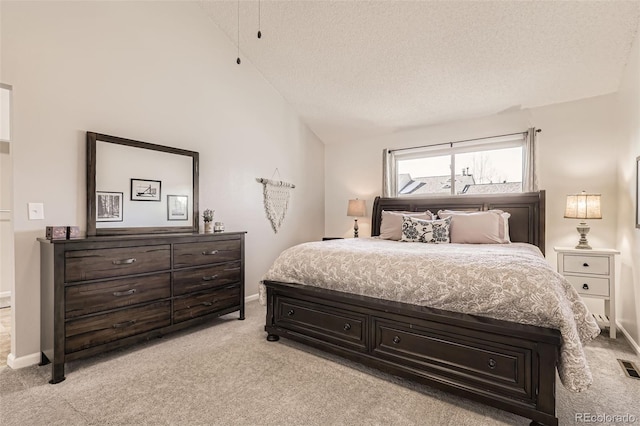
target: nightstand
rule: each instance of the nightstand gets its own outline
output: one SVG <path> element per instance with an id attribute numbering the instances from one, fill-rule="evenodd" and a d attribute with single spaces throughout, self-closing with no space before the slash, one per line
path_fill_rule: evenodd
<path id="1" fill-rule="evenodd" d="M 609 327 L 609 338 L 616 338 L 615 293 L 615 256 L 621 252 L 613 249 L 578 249 L 566 247 L 553 247 L 557 254 L 557 264 L 558 272 L 564 276 L 573 286 L 582 297 L 595 298 L 604 300 L 605 315 L 594 314 L 596 321 L 602 326 Z"/>

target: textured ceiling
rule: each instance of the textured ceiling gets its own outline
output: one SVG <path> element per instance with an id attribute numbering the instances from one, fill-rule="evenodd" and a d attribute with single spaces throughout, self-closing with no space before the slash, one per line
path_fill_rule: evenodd
<path id="1" fill-rule="evenodd" d="M 326 143 L 341 143 L 443 122 L 494 114 L 504 111 L 552 104 L 610 93 L 617 91 L 640 17 L 640 1 L 465 1 L 263 1 L 240 1 L 240 56 L 245 64 L 251 62 L 292 106 L 312 130 Z M 202 9 L 236 45 L 238 36 L 238 3 L 234 1 L 201 1 Z M 257 38 L 259 10 L 262 38 Z"/>

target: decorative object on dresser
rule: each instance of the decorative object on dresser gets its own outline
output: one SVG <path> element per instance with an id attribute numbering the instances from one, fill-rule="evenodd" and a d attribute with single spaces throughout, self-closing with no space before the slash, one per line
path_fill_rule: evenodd
<path id="1" fill-rule="evenodd" d="M 558 330 L 431 308 L 299 284 L 265 280 L 267 312 L 265 330 L 270 341 L 285 337 L 382 370 L 388 373 L 412 379 L 464 397 L 530 418 L 533 424 L 558 425 L 556 414 L 556 369 L 562 338 Z M 545 240 L 545 192 L 421 198 L 376 198 L 373 206 L 371 236 L 380 235 L 381 211 L 418 211 L 459 210 L 480 211 L 498 209 L 510 213 L 509 233 L 511 242 L 524 242 L 536 245 L 544 254 Z"/>
<path id="2" fill-rule="evenodd" d="M 45 238 L 49 240 L 59 239 L 63 239 L 80 238 L 80 233 L 78 226 L 47 226 L 45 232 Z"/>
<path id="3" fill-rule="evenodd" d="M 591 249 L 588 253 L 581 249 L 565 247 L 553 247 L 557 254 L 557 269 L 572 285 L 582 297 L 600 299 L 604 301 L 604 315 L 594 314 L 595 319 L 601 327 L 609 327 L 609 338 L 616 338 L 615 288 L 615 255 L 620 254 L 619 250 L 602 248 Z"/>
<path id="4" fill-rule="evenodd" d="M 572 219 L 601 219 L 601 194 L 587 194 L 584 190 L 579 194 L 567 195 L 564 217 Z M 588 242 L 586 236 L 590 232 L 590 227 L 583 221 L 577 226 L 577 230 L 580 235 L 580 239 L 576 249 L 592 249 Z"/>
<path id="5" fill-rule="evenodd" d="M 52 240 L 40 239 L 41 253 L 41 342 L 42 364 L 52 363 L 52 384 L 65 380 L 64 366 L 66 362 L 125 346 L 210 320 L 239 310 L 239 319 L 244 319 L 244 232 L 228 232 L 219 234 L 142 235 L 86 238 L 71 240 Z"/>
<path id="6" fill-rule="evenodd" d="M 358 238 L 358 232 L 359 228 L 358 226 L 357 217 L 364 217 L 366 214 L 366 209 L 365 200 L 361 200 L 356 198 L 357 199 L 350 199 L 348 205 L 347 216 L 354 217 L 354 238 Z"/>
<path id="7" fill-rule="evenodd" d="M 203 216 L 204 226 L 204 232 L 207 233 L 212 233 L 214 232 L 213 223 L 212 223 L 215 211 L 210 209 L 205 209 L 202 216 Z"/>

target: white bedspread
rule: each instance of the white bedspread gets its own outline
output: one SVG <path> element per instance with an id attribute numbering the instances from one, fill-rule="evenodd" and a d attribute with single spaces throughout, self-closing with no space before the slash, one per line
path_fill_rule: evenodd
<path id="1" fill-rule="evenodd" d="M 599 328 L 574 288 L 548 264 L 537 247 L 520 243 L 495 245 L 439 244 L 407 243 L 371 238 L 358 238 L 306 243 L 292 247 L 281 253 L 263 279 L 302 284 L 373 297 L 556 329 L 560 330 L 563 340 L 558 371 L 565 388 L 578 392 L 587 389 L 593 380 L 582 346 L 599 335 Z M 260 284 L 260 302 L 266 303 L 266 291 Z"/>

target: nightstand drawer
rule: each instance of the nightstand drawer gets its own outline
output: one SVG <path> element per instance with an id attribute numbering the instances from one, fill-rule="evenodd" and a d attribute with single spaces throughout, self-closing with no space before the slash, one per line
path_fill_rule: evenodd
<path id="1" fill-rule="evenodd" d="M 572 284 L 579 294 L 584 295 L 609 297 L 609 279 L 605 278 L 601 278 L 580 276 L 566 276 L 566 279 Z"/>
<path id="2" fill-rule="evenodd" d="M 561 272 L 568 273 L 581 273 L 603 275 L 609 275 L 609 256 L 574 255 L 566 254 L 564 257 L 564 270 Z"/>

